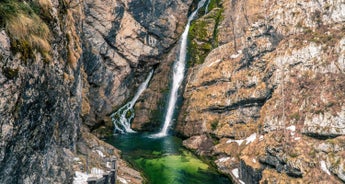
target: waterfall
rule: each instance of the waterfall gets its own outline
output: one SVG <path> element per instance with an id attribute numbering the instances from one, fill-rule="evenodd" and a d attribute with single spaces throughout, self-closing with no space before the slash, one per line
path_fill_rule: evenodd
<path id="1" fill-rule="evenodd" d="M 114 132 L 125 133 L 134 133 L 135 131 L 131 129 L 130 124 L 135 115 L 134 110 L 133 108 L 135 104 L 139 97 L 142 93 L 147 87 L 150 80 L 153 74 L 153 70 L 151 70 L 145 81 L 140 85 L 135 95 L 132 100 L 127 103 L 115 112 L 110 116 L 115 127 Z"/>
<path id="2" fill-rule="evenodd" d="M 211 0 L 208 0 L 206 5 L 205 8 L 205 16 L 208 12 L 208 10 Z"/>
<path id="3" fill-rule="evenodd" d="M 181 38 L 180 43 L 179 57 L 177 61 L 175 61 L 173 68 L 173 83 L 171 88 L 170 93 L 167 111 L 163 127 L 160 132 L 152 136 L 153 137 L 162 137 L 167 135 L 168 129 L 171 123 L 173 116 L 178 96 L 178 90 L 181 85 L 184 78 L 185 68 L 186 63 L 187 45 L 188 34 L 190 26 L 191 21 L 194 19 L 199 9 L 203 6 L 204 6 L 206 0 L 201 0 L 198 4 L 198 6 L 196 10 L 188 17 L 188 21 L 184 31 Z"/>

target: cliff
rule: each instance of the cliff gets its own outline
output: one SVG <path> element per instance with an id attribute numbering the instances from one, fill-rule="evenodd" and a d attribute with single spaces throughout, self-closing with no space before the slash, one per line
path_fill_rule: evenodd
<path id="1" fill-rule="evenodd" d="M 35 0 L 19 1 L 5 0 L 0 2 L 0 140 L 0 183 L 72 183 L 76 171 L 85 172 L 94 167 L 106 169 L 107 161 L 113 156 L 119 157 L 119 151 L 99 140 L 92 134 L 101 135 L 112 132 L 111 124 L 108 115 L 127 100 L 149 71 L 161 62 L 174 45 L 182 31 L 191 0 L 153 1 L 86 0 L 82 1 L 58 0 Z M 122 179 L 136 183 L 141 183 L 142 179 L 139 173 L 127 167 L 123 161 L 119 160 L 120 165 L 118 174 Z"/>
<path id="2" fill-rule="evenodd" d="M 213 6 L 207 14 L 203 15 L 191 26 L 190 43 L 190 63 L 182 108 L 176 128 L 179 133 L 187 138 L 183 144 L 198 154 L 213 157 L 220 170 L 248 183 L 297 183 L 320 182 L 340 183 L 345 181 L 344 158 L 345 113 L 344 98 L 344 54 L 345 4 L 341 1 L 247 1 L 213 0 Z"/>
<path id="3" fill-rule="evenodd" d="M 190 27 L 189 42 L 189 61 L 181 111 L 175 128 L 178 134 L 186 138 L 184 145 L 198 154 L 212 158 L 220 171 L 246 183 L 345 183 L 345 105 L 345 75 L 345 5 L 343 1 L 296 1 L 210 0 L 208 7 L 204 7 Z M 191 0 L 134 1 L 130 0 L 25 0 L 2 0 L 0 7 L 0 183 L 72 183 L 76 171 L 83 173 L 93 168 L 106 169 L 111 156 L 121 157 L 119 151 L 95 137 L 113 133 L 109 114 L 126 102 L 151 69 L 156 69 L 149 87 L 140 98 L 135 107 L 137 113 L 131 128 L 143 131 L 151 131 L 159 129 L 168 92 L 171 63 L 176 59 L 177 44 L 189 11 L 194 5 Z M 122 182 L 140 183 L 144 180 L 137 171 L 130 169 L 124 161 L 120 160 L 118 174 Z"/>

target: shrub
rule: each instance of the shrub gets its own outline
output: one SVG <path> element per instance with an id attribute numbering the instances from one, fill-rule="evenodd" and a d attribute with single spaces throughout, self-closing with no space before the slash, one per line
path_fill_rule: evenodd
<path id="1" fill-rule="evenodd" d="M 22 59 L 27 59 L 33 57 L 33 53 L 37 51 L 41 53 L 46 61 L 52 60 L 49 54 L 51 47 L 49 42 L 51 35 L 50 31 L 48 27 L 35 12 L 28 3 L 12 0 L 4 0 L 0 2 L 0 26 L 5 28 L 6 31 L 11 39 L 11 45 L 13 52 L 22 52 Z"/>
<path id="2" fill-rule="evenodd" d="M 211 127 L 212 131 L 215 131 L 217 129 L 219 122 L 217 121 L 215 121 L 211 123 Z"/>

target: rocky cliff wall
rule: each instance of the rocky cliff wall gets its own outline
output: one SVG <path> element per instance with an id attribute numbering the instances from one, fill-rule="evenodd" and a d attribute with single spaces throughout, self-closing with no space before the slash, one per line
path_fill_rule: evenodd
<path id="1" fill-rule="evenodd" d="M 187 0 L 159 1 L 120 1 L 114 0 L 98 1 L 42 0 L 16 1 L 4 0 L 0 4 L 0 106 L 0 183 L 72 183 L 75 170 L 85 172 L 94 167 L 105 169 L 111 156 L 119 156 L 118 151 L 89 133 L 111 125 L 107 117 L 115 109 L 126 101 L 151 68 L 165 60 L 162 60 L 174 45 L 182 31 L 191 1 Z M 128 168 L 124 162 L 119 160 L 120 165 L 118 173 L 123 179 L 135 183 L 141 183 L 142 179 L 139 173 Z"/>
<path id="2" fill-rule="evenodd" d="M 86 15 L 83 25 L 83 60 L 87 80 L 84 84 L 84 106 L 85 122 L 92 128 L 97 127 L 104 119 L 104 117 L 120 106 L 133 94 L 131 93 L 144 79 L 149 70 L 154 66 L 164 61 L 165 56 L 171 49 L 181 33 L 188 12 L 190 1 L 184 1 L 176 0 L 169 3 L 162 1 L 130 1 L 126 2 L 116 1 L 85 1 L 84 4 Z"/>
<path id="3" fill-rule="evenodd" d="M 73 178 L 72 166 L 69 153 L 76 152 L 76 143 L 80 135 L 79 129 L 81 125 L 80 112 L 81 95 L 80 91 L 81 79 L 79 72 L 81 67 L 80 62 L 76 62 L 72 70 L 68 61 L 65 45 L 68 45 L 65 34 L 76 29 L 73 22 L 67 24 L 72 17 L 61 13 L 56 10 L 63 10 L 59 1 L 53 1 L 46 5 L 39 2 L 29 2 L 5 1 L 1 3 L 3 29 L 1 31 L 1 70 L 0 74 L 1 86 L 0 120 L 1 124 L 0 183 L 71 183 Z M 47 12 L 40 15 L 31 8 L 34 6 L 45 7 Z M 12 12 L 3 12 L 6 7 L 18 14 L 3 16 Z M 75 80 L 68 80 L 66 76 L 69 76 Z"/>
<path id="4" fill-rule="evenodd" d="M 343 144 L 345 127 L 344 112 L 344 37 L 345 5 L 343 1 L 246 1 L 238 1 L 222 0 L 208 13 L 197 20 L 191 28 L 191 50 L 194 57 L 189 58 L 191 65 L 184 94 L 184 102 L 176 128 L 179 133 L 188 138 L 184 143 L 185 146 L 195 150 L 197 154 L 213 156 L 220 170 L 225 173 L 232 173 L 233 169 L 239 168 L 239 179 L 252 183 L 317 182 L 326 182 L 339 183 L 344 182 Z M 202 145 L 210 142 L 214 144 L 206 149 Z"/>

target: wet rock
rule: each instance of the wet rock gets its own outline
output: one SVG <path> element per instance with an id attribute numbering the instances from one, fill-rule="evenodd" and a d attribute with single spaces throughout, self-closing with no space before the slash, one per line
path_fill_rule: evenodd
<path id="1" fill-rule="evenodd" d="M 133 129 L 141 131 L 158 131 L 161 127 L 164 120 L 164 116 L 165 114 L 164 109 L 166 108 L 168 101 L 170 82 L 171 70 L 173 63 L 177 57 L 176 53 L 178 48 L 176 46 L 162 59 L 162 63 L 155 69 L 155 73 L 150 82 L 147 90 L 145 90 L 139 99 L 135 106 L 135 111 L 136 115 L 131 125 Z"/>
<path id="2" fill-rule="evenodd" d="M 85 82 L 84 87 L 84 99 L 90 103 L 90 112 L 84 115 L 85 122 L 92 129 L 99 126 L 105 116 L 109 115 L 115 109 L 121 106 L 133 93 L 129 91 L 134 91 L 145 78 L 146 74 L 158 63 L 168 63 L 173 62 L 169 59 L 163 59 L 173 46 L 177 40 L 183 29 L 191 1 L 185 1 L 175 0 L 168 3 L 164 3 L 160 1 L 150 1 L 144 2 L 138 1 L 87 1 L 84 3 L 85 15 L 85 21 L 83 24 L 83 59 L 84 69 L 87 75 L 84 79 Z M 145 130 L 154 129 L 155 125 L 141 126 L 134 125 L 134 129 L 141 129 Z M 147 123 L 146 119 L 139 120 Z M 138 115 L 145 115 L 139 112 Z"/>
<path id="3" fill-rule="evenodd" d="M 262 170 L 260 169 L 255 169 L 246 164 L 242 159 L 240 162 L 239 172 L 239 176 L 240 180 L 241 180 L 246 183 L 259 183 L 262 177 Z"/>

